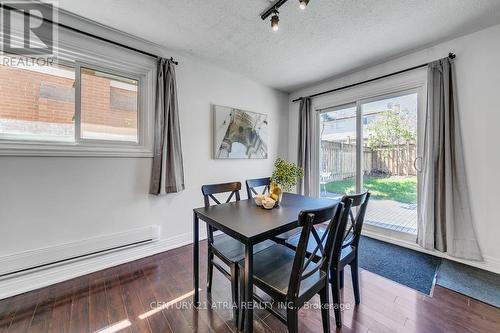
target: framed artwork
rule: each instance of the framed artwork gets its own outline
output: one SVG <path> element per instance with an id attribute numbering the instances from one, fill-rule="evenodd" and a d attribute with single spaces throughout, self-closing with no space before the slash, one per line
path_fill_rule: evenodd
<path id="1" fill-rule="evenodd" d="M 214 159 L 267 159 L 268 153 L 268 115 L 224 106 L 212 105 L 213 119 L 213 125 Z"/>

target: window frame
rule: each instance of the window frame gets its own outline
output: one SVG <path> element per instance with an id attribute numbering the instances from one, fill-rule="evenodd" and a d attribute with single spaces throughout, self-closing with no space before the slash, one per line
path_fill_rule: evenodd
<path id="1" fill-rule="evenodd" d="M 317 98 L 313 100 L 312 107 L 316 115 L 315 129 L 313 127 L 313 137 L 318 138 L 313 143 L 312 156 L 313 154 L 312 169 L 312 177 L 314 180 L 312 187 L 312 194 L 319 197 L 320 193 L 320 145 L 321 139 L 318 130 L 320 123 L 320 115 L 325 112 L 334 111 L 349 106 L 356 108 L 357 130 L 356 142 L 359 143 L 363 140 L 362 105 L 364 104 L 383 99 L 401 96 L 411 93 L 417 93 L 417 102 L 419 106 L 418 113 L 424 112 L 426 106 L 427 94 L 427 70 L 424 68 L 410 72 L 381 80 L 326 96 Z M 406 241 L 415 242 L 417 235 L 409 234 L 372 225 L 366 224 L 363 228 L 368 233 L 383 237 L 387 237 Z M 362 163 L 359 163 L 362 159 L 360 146 L 356 146 L 356 175 L 361 175 L 361 177 L 356 177 L 356 192 L 360 191 L 362 187 Z M 425 125 L 425 121 L 424 117 L 417 117 L 417 137 L 422 138 Z M 417 147 L 417 155 L 422 155 L 424 145 L 420 143 Z M 417 187 L 417 196 L 419 196 L 420 191 Z"/>
<path id="2" fill-rule="evenodd" d="M 328 95 L 317 97 L 312 100 L 312 109 L 315 115 L 315 119 L 312 130 L 314 139 L 312 146 L 312 178 L 314 181 L 311 187 L 311 194 L 318 197 L 320 196 L 320 177 L 319 173 L 320 165 L 320 153 L 321 141 L 319 129 L 320 127 L 320 115 L 325 112 L 337 110 L 347 106 L 356 106 L 357 121 L 356 128 L 362 128 L 362 114 L 359 113 L 361 109 L 362 104 L 384 97 L 398 96 L 405 92 L 414 91 L 418 91 L 418 104 L 424 107 L 426 99 L 427 76 L 425 68 L 391 77 Z M 419 137 L 424 128 L 423 119 L 418 119 Z M 356 141 L 361 142 L 362 131 L 358 131 Z M 358 163 L 356 167 L 356 174 L 361 173 L 361 165 Z M 361 188 L 361 182 L 358 178 L 356 184 L 356 189 Z M 360 150 L 357 151 L 356 159 L 360 161 Z"/>
<path id="3" fill-rule="evenodd" d="M 75 142 L 82 144 L 99 146 L 104 145 L 110 145 L 120 147 L 139 147 L 143 145 L 145 140 L 144 135 L 145 135 L 144 120 L 141 116 L 141 108 L 143 96 L 142 91 L 144 87 L 144 79 L 139 75 L 132 73 L 106 68 L 98 65 L 85 62 L 78 61 L 76 62 L 75 83 Z M 137 142 L 115 140 L 99 139 L 90 139 L 82 137 L 81 106 L 81 69 L 88 69 L 137 81 Z"/>
<path id="4" fill-rule="evenodd" d="M 100 40 L 92 39 L 80 34 L 65 30 L 60 30 L 57 51 L 57 64 L 74 68 L 75 72 L 75 141 L 37 140 L 25 140 L 13 137 L 5 138 L 0 138 L 0 156 L 80 156 L 103 157 L 153 157 L 154 107 L 154 91 L 156 72 L 156 61 L 151 57 L 110 44 Z M 80 104 L 78 100 L 81 96 L 80 70 L 82 67 L 132 79 L 138 81 L 137 136 L 137 142 L 112 140 L 85 139 L 81 137 L 81 127 L 79 123 L 81 112 Z"/>
<path id="5" fill-rule="evenodd" d="M 3 153 L 4 146 L 12 146 L 17 145 L 21 148 L 26 145 L 36 145 L 40 144 L 44 147 L 50 145 L 73 145 L 75 142 L 69 141 L 45 140 L 19 139 L 19 136 L 4 134 L 0 134 L 0 157 Z M 73 69 L 75 74 L 75 83 L 76 81 L 76 72 L 75 63 L 65 60 L 61 60 L 56 64 Z M 7 57 L 15 57 L 15 55 L 9 54 L 4 54 L 0 56 Z M 76 90 L 75 92 L 75 99 L 76 97 Z"/>

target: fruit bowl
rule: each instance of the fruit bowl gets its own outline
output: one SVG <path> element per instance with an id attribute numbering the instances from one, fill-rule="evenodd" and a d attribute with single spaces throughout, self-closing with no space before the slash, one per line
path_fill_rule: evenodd
<path id="1" fill-rule="evenodd" d="M 270 210 L 274 208 L 276 204 L 276 201 L 269 197 L 266 197 L 266 198 L 262 200 L 262 206 L 266 209 Z"/>
<path id="2" fill-rule="evenodd" d="M 254 200 L 256 205 L 258 206 L 262 206 L 262 201 L 266 199 L 265 198 L 266 196 L 262 194 L 259 194 L 255 196 Z"/>

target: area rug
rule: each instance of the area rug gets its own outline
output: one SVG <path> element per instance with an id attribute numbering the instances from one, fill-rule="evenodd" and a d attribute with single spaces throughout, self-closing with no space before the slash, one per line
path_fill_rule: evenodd
<path id="1" fill-rule="evenodd" d="M 500 275 L 480 269 L 452 261 L 444 259 L 438 271 L 436 282 L 439 285 L 480 301 L 494 306 L 500 308 Z"/>
<path id="2" fill-rule="evenodd" d="M 364 269 L 404 285 L 428 295 L 430 295 L 437 269 L 442 259 L 427 254 L 377 240 L 368 237 L 362 236 L 360 243 L 359 254 L 359 266 Z"/>

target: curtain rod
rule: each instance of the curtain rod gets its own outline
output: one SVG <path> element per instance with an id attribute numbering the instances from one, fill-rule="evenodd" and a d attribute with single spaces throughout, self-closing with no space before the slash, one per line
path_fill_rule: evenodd
<path id="1" fill-rule="evenodd" d="M 429 63 L 425 63 L 420 65 L 409 68 L 388 74 L 374 78 L 359 82 L 341 87 L 321 92 L 317 93 L 304 97 L 299 97 L 291 102 L 297 102 L 302 100 L 305 98 L 311 98 L 331 93 L 350 88 L 360 85 L 368 83 L 396 75 L 410 71 L 424 67 L 429 65 Z M 456 58 L 456 54 L 449 52 L 448 58 L 452 59 Z"/>
<path id="2" fill-rule="evenodd" d="M 138 53 L 151 57 L 156 58 L 161 58 L 154 54 L 132 47 L 109 39 L 96 35 L 90 33 L 61 23 L 55 22 L 49 19 L 41 17 L 22 11 L 22 14 L 40 19 L 46 22 L 69 30 L 86 36 L 106 42 Z M 0 8 L 4 7 L 3 8 L 7 10 L 20 11 L 20 10 L 14 7 L 4 4 L 0 4 Z M 172 57 L 169 59 L 176 65 L 178 65 L 178 61 L 174 61 Z"/>

